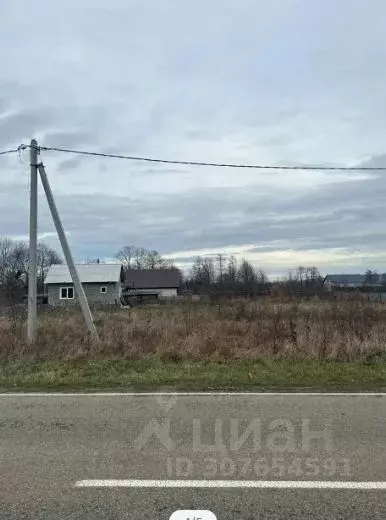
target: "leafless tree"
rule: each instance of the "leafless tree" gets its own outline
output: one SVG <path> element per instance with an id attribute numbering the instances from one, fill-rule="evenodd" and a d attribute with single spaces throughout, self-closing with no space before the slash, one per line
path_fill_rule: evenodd
<path id="1" fill-rule="evenodd" d="M 225 260 L 223 253 L 219 253 L 216 258 L 217 270 L 218 275 L 217 280 L 218 284 L 222 287 L 224 283 Z"/>
<path id="2" fill-rule="evenodd" d="M 134 268 L 139 269 L 145 269 L 146 267 L 146 263 L 147 251 L 145 248 L 141 247 L 137 247 L 134 254 Z"/>
<path id="3" fill-rule="evenodd" d="M 210 293 L 214 295 L 233 295 L 239 293 L 248 293 L 252 295 L 265 294 L 270 290 L 270 283 L 266 274 L 262 269 L 256 269 L 251 263 L 244 259 L 238 264 L 235 256 L 231 256 L 226 263 L 218 256 L 214 259 L 210 257 L 204 257 L 198 256 L 194 260 L 190 275 L 185 278 L 185 286 L 189 289 L 198 292 Z"/>
<path id="4" fill-rule="evenodd" d="M 29 255 L 28 245 L 24 242 L 20 241 L 14 243 L 11 258 L 12 258 L 11 262 L 11 268 L 12 272 L 16 273 L 18 277 L 22 276 L 27 277 L 28 273 Z"/>
<path id="5" fill-rule="evenodd" d="M 212 257 L 201 257 L 199 256 L 195 258 L 192 268 L 192 280 L 196 285 L 209 287 L 215 280 L 215 269 Z"/>
<path id="6" fill-rule="evenodd" d="M 157 250 L 149 250 L 145 248 L 132 245 L 128 245 L 121 248 L 116 255 L 116 258 L 121 261 L 125 268 L 136 269 L 169 269 L 174 267 L 172 260 L 163 258 Z"/>
<path id="7" fill-rule="evenodd" d="M 21 241 L 15 242 L 8 238 L 0 238 L 0 291 L 6 299 L 10 301 L 19 299 L 26 288 L 28 280 L 29 253 L 27 244 Z M 43 290 L 44 284 L 44 279 L 50 266 L 54 263 L 61 263 L 62 261 L 59 255 L 52 249 L 44 243 L 38 243 L 38 256 L 37 260 L 38 272 L 38 290 Z"/>
<path id="8" fill-rule="evenodd" d="M 144 259 L 145 268 L 149 269 L 153 269 L 153 270 L 162 268 L 163 267 L 165 263 L 165 259 L 155 250 L 150 250 L 145 252 Z"/>
<path id="9" fill-rule="evenodd" d="M 323 293 L 323 278 L 318 270 L 315 266 L 309 267 L 299 266 L 295 272 L 289 272 L 288 278 L 285 279 L 280 283 L 281 289 L 293 296 L 312 295 Z"/>
<path id="10" fill-rule="evenodd" d="M 62 259 L 57 252 L 45 244 L 43 243 L 39 243 L 37 253 L 38 277 L 38 290 L 42 291 L 44 287 L 44 281 L 48 271 L 52 264 L 59 264 L 63 263 Z"/>
<path id="11" fill-rule="evenodd" d="M 136 254 L 137 247 L 133 245 L 126 245 L 128 246 L 123 246 L 118 252 L 116 255 L 116 258 L 119 259 L 126 268 L 132 268 Z"/>
<path id="12" fill-rule="evenodd" d="M 294 276 L 297 283 L 302 287 L 303 287 L 306 280 L 307 268 L 303 266 L 299 266 L 296 270 Z"/>
<path id="13" fill-rule="evenodd" d="M 172 259 L 168 258 L 165 258 L 158 268 L 163 270 L 170 269 L 177 269 Z"/>
<path id="14" fill-rule="evenodd" d="M 253 265 L 243 258 L 238 269 L 238 274 L 237 272 L 238 279 L 244 291 L 247 291 L 251 293 L 255 293 L 256 283 L 256 273 Z"/>
<path id="15" fill-rule="evenodd" d="M 364 280 L 364 284 L 367 285 L 372 285 L 372 284 L 376 283 L 377 280 L 379 276 L 376 270 L 368 269 L 367 269 L 365 273 Z"/>
<path id="16" fill-rule="evenodd" d="M 264 293 L 268 290 L 270 286 L 270 282 L 267 275 L 266 274 L 263 269 L 259 268 L 255 270 L 256 278 L 256 288 L 258 293 Z"/>
<path id="17" fill-rule="evenodd" d="M 233 255 L 231 255 L 228 261 L 224 275 L 224 279 L 229 288 L 235 288 L 237 280 L 237 272 L 238 268 L 237 261 L 236 257 Z"/>
<path id="18" fill-rule="evenodd" d="M 4 283 L 11 265 L 12 259 L 13 243 L 11 239 L 4 237 L 0 237 L 0 284 Z"/>

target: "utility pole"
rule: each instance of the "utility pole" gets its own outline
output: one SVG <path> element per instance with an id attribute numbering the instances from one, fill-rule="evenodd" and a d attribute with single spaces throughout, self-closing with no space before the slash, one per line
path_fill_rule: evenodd
<path id="1" fill-rule="evenodd" d="M 27 331 L 27 343 L 32 344 L 36 341 L 37 321 L 37 207 L 38 203 L 37 194 L 37 163 L 38 149 L 36 140 L 32 138 L 30 145 L 30 211 L 29 234 L 29 258 L 28 281 L 28 308 Z"/>
<path id="2" fill-rule="evenodd" d="M 78 273 L 75 266 L 74 262 L 60 217 L 56 205 L 53 195 L 44 166 L 41 162 L 38 166 L 41 179 L 48 203 L 63 251 L 67 265 L 69 269 L 76 293 L 79 299 L 79 301 L 88 331 L 95 340 L 99 340 L 98 335 L 93 319 Z"/>

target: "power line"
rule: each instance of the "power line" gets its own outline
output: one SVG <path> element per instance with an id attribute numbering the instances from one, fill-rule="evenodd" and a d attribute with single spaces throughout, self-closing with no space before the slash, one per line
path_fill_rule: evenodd
<path id="1" fill-rule="evenodd" d="M 215 167 L 236 168 L 270 170 L 306 170 L 343 171 L 386 171 L 386 166 L 377 167 L 367 166 L 355 166 L 351 167 L 343 166 L 327 166 L 305 165 L 272 165 L 250 164 L 224 163 L 196 161 L 171 160 L 138 156 L 132 156 L 117 154 L 70 149 L 65 148 L 40 146 L 38 150 L 53 151 L 74 154 L 89 156 L 101 157 L 137 161 L 156 163 L 184 165 L 192 166 Z M 31 145 L 20 145 L 24 148 Z"/>
<path id="2" fill-rule="evenodd" d="M 22 150 L 26 148 L 26 145 L 21 145 L 14 149 L 12 149 L 1 151 L 0 150 L 0 155 L 4 155 L 14 153 L 20 152 Z"/>

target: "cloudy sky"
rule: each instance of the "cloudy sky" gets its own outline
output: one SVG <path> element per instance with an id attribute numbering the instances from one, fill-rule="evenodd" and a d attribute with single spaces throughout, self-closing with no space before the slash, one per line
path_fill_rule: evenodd
<path id="1" fill-rule="evenodd" d="M 77 0 L 57 1 L 0 0 L 0 41 L 2 52 L 0 83 L 0 150 L 37 138 L 41 145 L 174 159 L 246 163 L 386 166 L 386 5 L 384 0 L 241 0 L 164 0 Z M 76 259 L 112 257 L 121 245 L 130 243 L 157 249 L 186 266 L 196 254 L 233 253 L 251 260 L 274 276 L 300 265 L 316 265 L 324 272 L 362 272 L 368 267 L 386 271 L 386 172 L 265 171 L 171 166 L 46 152 L 42 155 Z M 28 236 L 28 153 L 0 157 L 0 233 L 20 240 Z M 58 246 L 46 203 L 40 193 L 39 234 L 49 245 Z"/>

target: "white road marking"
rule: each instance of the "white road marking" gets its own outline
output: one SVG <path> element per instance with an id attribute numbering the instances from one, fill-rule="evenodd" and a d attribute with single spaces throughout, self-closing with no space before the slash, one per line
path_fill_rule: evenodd
<path id="1" fill-rule="evenodd" d="M 382 397 L 386 396 L 386 392 L 89 392 L 80 392 L 62 393 L 58 392 L 46 393 L 36 392 L 22 393 L 24 392 L 0 393 L 0 397 L 76 397 L 122 397 L 126 396 L 145 397 L 170 396 L 211 396 L 230 397 L 241 396 L 239 397 L 250 396 L 267 397 L 272 396 L 297 397 L 301 396 L 330 397 Z"/>
<path id="2" fill-rule="evenodd" d="M 120 480 L 108 479 L 106 480 L 83 480 L 75 482 L 75 487 L 80 488 L 158 488 L 249 488 L 272 489 L 316 489 L 355 490 L 386 490 L 386 481 L 377 481 L 373 482 L 369 481 L 264 481 L 230 480 L 143 480 L 139 479 L 125 480 Z"/>

